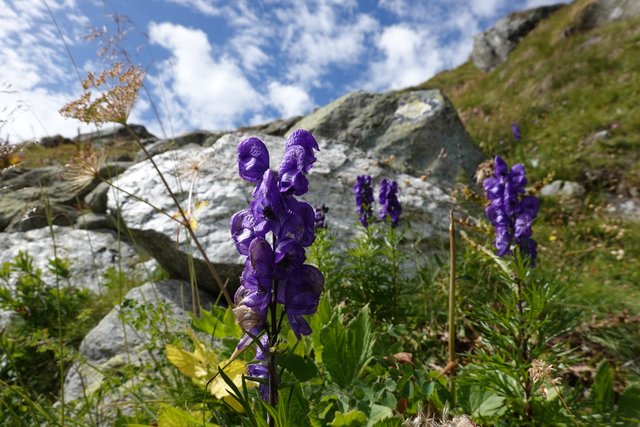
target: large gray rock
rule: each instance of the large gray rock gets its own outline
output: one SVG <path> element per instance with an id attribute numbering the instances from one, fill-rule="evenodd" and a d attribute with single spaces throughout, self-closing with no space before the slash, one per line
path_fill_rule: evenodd
<path id="1" fill-rule="evenodd" d="M 640 1 L 636 0 L 594 0 L 585 6 L 580 12 L 576 14 L 571 27 L 567 29 L 566 33 L 570 34 L 577 31 L 586 31 L 611 22 L 638 17 L 640 16 Z"/>
<path id="2" fill-rule="evenodd" d="M 13 231 L 26 231 L 30 229 L 45 227 L 52 223 L 58 225 L 68 225 L 74 223 L 77 215 L 74 211 L 76 206 L 80 205 L 82 201 L 101 181 L 97 178 L 81 184 L 69 178 L 67 169 L 61 166 L 51 166 L 26 171 L 7 178 L 3 179 L 0 188 L 0 231 L 4 230 L 11 225 Z M 99 170 L 99 176 L 103 179 L 110 179 L 122 172 L 128 167 L 128 163 L 107 163 Z"/>
<path id="3" fill-rule="evenodd" d="M 68 282 L 64 279 L 62 283 L 81 288 L 85 288 L 100 294 L 104 273 L 110 268 L 122 269 L 125 274 L 133 275 L 140 260 L 132 246 L 118 237 L 115 232 L 105 230 L 101 232 L 74 229 L 66 227 L 53 226 L 52 230 L 47 227 L 24 232 L 8 233 L 0 233 L 0 264 L 14 259 L 21 250 L 34 258 L 34 267 L 42 270 L 42 276 L 46 283 L 54 285 L 57 278 L 47 269 L 49 260 L 57 257 L 70 262 L 71 277 Z M 55 241 L 52 237 L 51 230 L 55 237 Z"/>
<path id="4" fill-rule="evenodd" d="M 348 241 L 357 231 L 357 216 L 354 209 L 353 186 L 358 175 L 371 174 L 377 185 L 382 177 L 397 180 L 399 187 L 399 199 L 403 207 L 402 221 L 410 223 L 423 239 L 439 242 L 446 236 L 450 199 L 444 191 L 430 180 L 394 171 L 360 148 L 319 137 L 320 151 L 317 155 L 318 160 L 309 174 L 309 193 L 302 198 L 315 206 L 325 204 L 330 208 L 327 218 L 329 225 L 341 238 L 339 244 Z M 214 146 L 207 148 L 198 147 L 165 153 L 154 158 L 185 209 L 196 169 L 198 173 L 193 189 L 193 198 L 209 203 L 194 213 L 199 225 L 196 234 L 219 273 L 232 283 L 237 282 L 244 258 L 238 254 L 230 235 L 229 224 L 232 214 L 248 207 L 253 187 L 238 176 L 236 147 L 241 140 L 252 135 L 233 133 L 221 137 Z M 137 241 L 174 277 L 189 278 L 189 254 L 193 254 L 198 283 L 215 292 L 217 287 L 204 267 L 201 256 L 185 238 L 185 230 L 178 231 L 178 223 L 171 218 L 177 211 L 151 165 L 147 161 L 136 164 L 116 179 L 116 185 L 135 197 L 112 190 L 109 194 L 109 209 L 118 213 Z M 257 134 L 269 148 L 272 169 L 277 170 L 283 152 L 284 138 Z M 140 199 L 150 202 L 154 206 L 144 203 Z"/>
<path id="5" fill-rule="evenodd" d="M 576 182 L 570 181 L 556 180 L 546 185 L 540 190 L 540 195 L 546 197 L 565 199 L 582 197 L 586 192 L 585 188 L 580 184 Z"/>
<path id="6" fill-rule="evenodd" d="M 188 313 L 191 309 L 191 288 L 188 282 L 169 280 L 156 283 L 147 283 L 128 292 L 125 296 L 122 304 L 114 308 L 84 338 L 79 348 L 79 360 L 72 365 L 65 377 L 64 390 L 64 402 L 80 401 L 87 399 L 92 403 L 90 409 L 92 420 L 99 425 L 111 425 L 115 413 L 113 409 L 114 403 L 125 413 L 132 409 L 125 402 L 136 402 L 137 397 L 159 398 L 151 386 L 149 379 L 160 374 L 157 370 L 159 365 L 152 358 L 164 359 L 164 352 L 162 338 L 170 334 L 183 333 L 190 320 Z M 214 303 L 210 295 L 200 292 L 201 307 L 208 308 Z"/>
<path id="7" fill-rule="evenodd" d="M 192 144 L 199 146 L 211 146 L 219 138 L 227 132 L 195 131 L 169 139 L 156 141 L 145 146 L 145 150 L 140 150 L 135 157 L 135 161 L 137 162 L 146 160 L 150 155 L 152 157 L 165 152 L 179 149 Z"/>
<path id="8" fill-rule="evenodd" d="M 409 92 L 374 94 L 361 91 L 349 94 L 303 118 L 292 129 L 307 129 L 317 137 L 325 138 L 346 144 L 362 151 L 367 155 L 393 170 L 417 176 L 425 176 L 440 186 L 451 187 L 460 176 L 471 178 L 478 163 L 482 162 L 482 154 L 466 131 L 450 101 L 438 89 Z"/>
<path id="9" fill-rule="evenodd" d="M 545 6 L 519 12 L 513 13 L 499 20 L 494 27 L 484 32 L 474 36 L 474 42 L 471 57 L 476 67 L 485 72 L 489 72 L 499 65 L 506 61 L 510 53 L 526 35 L 536 27 L 540 21 L 546 18 L 565 5 L 558 3 L 557 5 Z"/>

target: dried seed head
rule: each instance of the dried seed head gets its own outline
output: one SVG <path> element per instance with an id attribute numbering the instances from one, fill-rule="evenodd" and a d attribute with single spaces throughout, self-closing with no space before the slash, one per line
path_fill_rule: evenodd
<path id="1" fill-rule="evenodd" d="M 97 76 L 90 72 L 82 84 L 84 91 L 80 98 L 69 103 L 62 107 L 60 111 L 61 115 L 77 119 L 84 122 L 99 124 L 109 122 L 125 124 L 134 103 L 136 99 L 144 77 L 144 73 L 138 66 L 131 66 L 125 69 L 122 63 L 116 63 L 108 70 L 102 72 Z M 92 101 L 91 89 L 95 89 L 97 94 Z"/>
<path id="2" fill-rule="evenodd" d="M 71 183 L 74 188 L 82 188 L 100 177 L 100 171 L 105 164 L 106 154 L 103 149 L 98 151 L 89 146 L 79 152 L 71 159 L 69 163 L 65 164 L 65 171 L 62 176 Z"/>

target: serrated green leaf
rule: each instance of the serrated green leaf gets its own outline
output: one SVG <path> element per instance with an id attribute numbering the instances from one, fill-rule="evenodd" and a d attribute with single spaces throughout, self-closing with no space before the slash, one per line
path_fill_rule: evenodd
<path id="1" fill-rule="evenodd" d="M 320 331 L 320 340 L 323 346 L 322 359 L 327 370 L 336 384 L 343 388 L 349 386 L 358 376 L 372 358 L 373 345 L 375 340 L 370 323 L 370 315 L 368 306 L 365 306 L 358 314 L 346 327 L 342 324 L 340 316 L 336 316 Z"/>
<path id="2" fill-rule="evenodd" d="M 279 402 L 281 407 L 280 412 L 286 415 L 287 425 L 299 427 L 313 427 L 309 418 L 309 403 L 302 393 L 300 385 L 296 384 L 293 388 L 289 388 L 282 391 Z"/>
<path id="3" fill-rule="evenodd" d="M 303 382 L 310 380 L 312 378 L 319 376 L 319 371 L 315 364 L 311 359 L 295 354 L 290 354 L 286 353 L 278 356 L 278 364 L 294 375 L 298 381 Z"/>
<path id="4" fill-rule="evenodd" d="M 232 337 L 235 338 L 240 338 L 244 335 L 241 329 L 237 324 L 231 308 L 226 308 L 213 306 L 210 311 L 201 310 L 200 318 L 194 315 L 192 318 L 192 325 L 195 329 L 205 333 L 216 338 L 221 339 Z"/>
<path id="5" fill-rule="evenodd" d="M 640 421 L 640 383 L 632 383 L 623 392 L 618 402 L 618 410 L 617 412 L 620 417 L 624 419 L 635 419 L 635 421 Z"/>
<path id="6" fill-rule="evenodd" d="M 597 366 L 596 374 L 592 388 L 594 411 L 597 413 L 605 413 L 611 411 L 613 408 L 614 398 L 613 383 L 614 381 L 612 372 L 607 361 L 603 361 Z"/>
<path id="7" fill-rule="evenodd" d="M 401 427 L 403 424 L 403 420 L 397 417 L 393 417 L 389 418 L 386 418 L 377 422 L 376 423 L 371 426 L 373 427 Z"/>
<path id="8" fill-rule="evenodd" d="M 505 413 L 506 409 L 504 402 L 504 397 L 500 396 L 494 392 L 478 386 L 462 385 L 458 388 L 457 401 L 461 408 L 467 413 L 475 417 L 486 417 L 499 416 Z"/>
<path id="9" fill-rule="evenodd" d="M 362 427 L 366 426 L 367 422 L 367 418 L 365 413 L 361 411 L 357 410 L 353 410 L 346 413 L 336 412 L 334 419 L 328 426 L 335 427 Z"/>
<path id="10" fill-rule="evenodd" d="M 373 404 L 370 411 L 369 418 L 367 423 L 367 427 L 371 427 L 379 422 L 394 416 L 393 415 L 393 411 L 390 407 L 374 404 Z"/>
<path id="11" fill-rule="evenodd" d="M 160 404 L 160 412 L 158 416 L 158 427 L 220 427 L 216 424 L 210 423 L 197 418 L 191 414 L 180 409 L 163 404 Z"/>

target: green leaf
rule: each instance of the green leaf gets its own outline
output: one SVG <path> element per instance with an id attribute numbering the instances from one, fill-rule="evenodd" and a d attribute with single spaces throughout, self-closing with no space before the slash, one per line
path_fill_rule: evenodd
<path id="1" fill-rule="evenodd" d="M 620 397 L 618 404 L 618 415 L 623 418 L 628 419 L 635 419 L 635 421 L 640 421 L 640 383 L 631 383 L 624 391 Z"/>
<path id="2" fill-rule="evenodd" d="M 376 423 L 371 426 L 373 427 L 401 427 L 403 424 L 403 420 L 399 418 L 395 417 L 391 417 L 393 418 L 386 418 L 377 422 Z"/>
<path id="3" fill-rule="evenodd" d="M 309 418 L 310 409 L 309 408 L 309 403 L 302 393 L 300 385 L 296 384 L 293 388 L 283 390 L 280 397 L 279 404 L 281 413 L 285 414 L 287 422 L 288 423 L 285 425 L 301 427 L 313 427 Z"/>
<path id="4" fill-rule="evenodd" d="M 476 417 L 488 417 L 499 416 L 505 413 L 506 409 L 504 402 L 504 397 L 500 396 L 494 392 L 482 387 L 474 385 L 459 385 L 457 394 L 458 403 L 464 412 Z"/>
<path id="5" fill-rule="evenodd" d="M 374 404 L 373 403 L 370 413 L 368 422 L 366 427 L 371 427 L 386 419 L 393 417 L 393 411 L 390 407 Z"/>
<path id="6" fill-rule="evenodd" d="M 335 427 L 362 427 L 366 426 L 367 422 L 367 418 L 365 413 L 361 411 L 357 410 L 353 410 L 346 413 L 336 412 L 334 419 L 328 426 Z"/>
<path id="7" fill-rule="evenodd" d="M 294 354 L 286 353 L 278 356 L 277 360 L 278 364 L 294 375 L 298 381 L 305 382 L 311 379 L 319 376 L 319 372 L 314 362 L 309 358 Z"/>
<path id="8" fill-rule="evenodd" d="M 216 424 L 210 423 L 197 418 L 194 416 L 180 409 L 163 404 L 160 404 L 160 412 L 158 416 L 158 427 L 220 427 Z"/>
<path id="9" fill-rule="evenodd" d="M 321 330 L 320 339 L 323 346 L 322 359 L 327 370 L 336 384 L 343 388 L 349 386 L 359 375 L 372 358 L 373 346 L 375 339 L 370 322 L 369 306 L 365 306 L 351 322 L 345 327 L 342 323 L 342 316 L 336 316 Z"/>
<path id="10" fill-rule="evenodd" d="M 592 388 L 594 409 L 595 413 L 605 413 L 611 411 L 613 408 L 614 398 L 613 383 L 614 381 L 612 372 L 607 361 L 602 361 L 597 368 L 596 374 Z"/>
<path id="11" fill-rule="evenodd" d="M 231 308 L 226 308 L 212 306 L 211 311 L 203 310 L 201 312 L 201 317 L 193 316 L 192 319 L 192 324 L 194 328 L 206 334 L 214 337 L 220 339 L 231 337 L 236 338 L 241 338 L 243 334 L 242 330 L 237 324 Z"/>
<path id="12" fill-rule="evenodd" d="M 323 327 L 329 323 L 333 315 L 334 311 L 331 305 L 330 298 L 330 294 L 328 290 L 325 290 L 320 300 L 317 310 L 310 319 L 310 325 L 313 331 L 321 331 Z M 319 333 L 314 333 L 311 335 L 315 352 L 315 358 L 318 363 L 322 363 L 322 352 L 323 346 L 321 342 Z"/>

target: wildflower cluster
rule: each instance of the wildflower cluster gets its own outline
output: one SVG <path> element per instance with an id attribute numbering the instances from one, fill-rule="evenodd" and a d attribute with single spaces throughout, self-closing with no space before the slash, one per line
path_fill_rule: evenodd
<path id="1" fill-rule="evenodd" d="M 237 147 L 240 176 L 247 181 L 256 184 L 249 207 L 233 215 L 231 219 L 231 234 L 239 253 L 248 257 L 241 278 L 241 285 L 235 295 L 235 315 L 242 329 L 247 333 L 238 345 L 239 349 L 246 347 L 252 339 L 266 331 L 266 346 L 261 342 L 257 360 L 271 363 L 268 349 L 275 345 L 282 319 L 278 319 L 278 305 L 281 305 L 293 331 L 298 338 L 311 333 L 311 328 L 303 316 L 313 314 L 316 310 L 324 284 L 323 274 L 316 268 L 305 264 L 305 248 L 311 245 L 315 238 L 315 211 L 309 204 L 295 199 L 308 191 L 308 181 L 306 176 L 315 161 L 314 150 L 319 150 L 317 142 L 308 131 L 298 130 L 291 134 L 286 142 L 284 156 L 277 173 L 269 168 L 269 152 L 264 143 L 255 137 L 244 140 Z M 254 374 L 263 377 L 269 376 L 269 381 L 275 382 L 275 371 L 269 371 L 260 363 L 249 370 Z M 266 400 L 275 391 L 261 387 Z"/>
<path id="2" fill-rule="evenodd" d="M 396 182 L 391 180 L 384 179 L 381 181 L 378 201 L 381 207 L 378 217 L 382 221 L 388 216 L 391 220 L 392 226 L 397 226 L 399 222 L 399 218 L 402 211 L 401 207 L 397 198 L 398 187 Z M 363 175 L 365 176 L 358 176 L 354 185 L 354 189 L 355 199 L 360 221 L 364 227 L 368 227 L 373 214 L 373 204 L 374 200 L 371 176 Z"/>
<path id="3" fill-rule="evenodd" d="M 522 164 L 516 164 L 510 169 L 502 158 L 496 156 L 494 160 L 494 175 L 484 180 L 483 185 L 487 198 L 490 202 L 485 211 L 488 218 L 496 230 L 496 238 L 494 244 L 498 251 L 498 256 L 504 256 L 512 254 L 516 247 L 520 249 L 520 254 L 529 258 L 532 267 L 537 256 L 537 244 L 532 238 L 532 224 L 537 215 L 539 207 L 539 200 L 534 196 L 524 196 L 527 181 L 525 169 Z"/>

